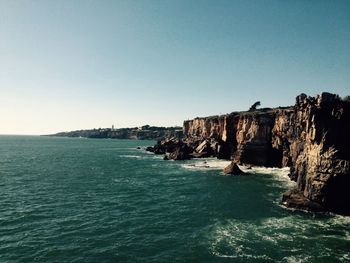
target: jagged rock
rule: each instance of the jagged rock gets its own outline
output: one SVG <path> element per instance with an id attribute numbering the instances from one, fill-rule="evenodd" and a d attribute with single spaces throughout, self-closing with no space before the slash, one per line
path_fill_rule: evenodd
<path id="1" fill-rule="evenodd" d="M 225 174 L 242 175 L 247 174 L 241 170 L 235 162 L 231 162 L 228 166 L 224 168 L 224 172 Z"/>
<path id="2" fill-rule="evenodd" d="M 154 152 L 154 147 L 150 146 L 148 148 L 147 146 L 145 150 L 149 152 Z"/>
<path id="3" fill-rule="evenodd" d="M 163 154 L 173 152 L 179 147 L 183 145 L 184 144 L 182 140 L 180 140 L 177 138 L 172 137 L 170 138 L 166 138 L 162 140 L 159 140 L 155 146 L 153 148 L 153 152 L 156 154 Z"/>
<path id="4" fill-rule="evenodd" d="M 153 152 L 156 154 L 165 154 L 166 152 L 166 148 L 164 146 L 160 145 L 155 145 L 153 148 Z"/>
<path id="5" fill-rule="evenodd" d="M 205 140 L 202 142 L 196 147 L 194 155 L 199 156 L 196 158 L 207 157 L 211 156 L 215 153 L 214 152 L 212 148 L 210 143 L 206 140 Z"/>
<path id="6" fill-rule="evenodd" d="M 195 151 L 199 153 L 207 150 L 210 146 L 208 142 L 209 141 L 204 140 L 204 141 L 200 143 L 198 147 L 196 147 Z"/>
<path id="7" fill-rule="evenodd" d="M 230 143 L 234 140 L 236 134 L 235 123 L 235 119 L 238 115 L 238 113 L 232 113 L 225 115 L 219 116 L 215 116 L 204 118 L 196 118 L 192 120 L 185 121 L 183 125 L 184 136 L 188 139 L 189 138 L 201 138 L 201 141 L 206 138 L 210 142 L 210 146 L 214 155 L 221 159 L 230 159 L 231 154 L 235 148 L 235 144 Z M 193 148 L 197 148 L 199 144 L 198 145 Z"/>
<path id="8" fill-rule="evenodd" d="M 190 153 L 192 153 L 192 149 L 185 144 L 183 145 L 178 147 L 172 152 L 168 154 L 168 159 L 177 160 L 184 160 L 191 159 L 191 157 Z"/>
<path id="9" fill-rule="evenodd" d="M 323 206 L 316 202 L 314 202 L 310 200 L 303 195 L 303 193 L 296 189 L 292 189 L 294 190 L 290 190 L 283 194 L 282 199 L 282 204 L 287 207 L 306 211 L 317 212 L 325 212 L 326 210 Z"/>

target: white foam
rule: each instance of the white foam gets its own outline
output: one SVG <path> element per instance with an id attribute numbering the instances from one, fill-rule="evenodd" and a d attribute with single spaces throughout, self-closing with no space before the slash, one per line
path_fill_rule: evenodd
<path id="1" fill-rule="evenodd" d="M 240 169 L 246 173 L 255 174 L 266 174 L 273 175 L 277 181 L 285 183 L 290 187 L 294 186 L 296 183 L 289 179 L 290 167 L 278 168 L 254 167 L 249 168 L 249 167 L 243 165 L 239 165 Z M 192 170 L 204 170 L 208 169 L 217 170 L 222 170 L 232 162 L 230 161 L 217 159 L 215 158 L 204 158 L 200 159 L 194 159 L 180 165 L 184 168 Z"/>
<path id="2" fill-rule="evenodd" d="M 119 155 L 119 157 L 125 158 L 129 158 L 140 159 L 142 158 L 142 156 L 134 155 Z"/>
<path id="3" fill-rule="evenodd" d="M 229 220 L 224 223 L 216 223 L 211 230 L 207 231 L 211 242 L 210 248 L 212 254 L 219 257 L 238 258 L 270 259 L 269 256 L 250 249 L 256 243 L 265 242 L 278 247 L 281 243 L 284 248 L 290 244 L 295 244 L 288 249 L 294 255 L 287 255 L 277 262 L 297 263 L 302 262 L 309 262 L 311 258 L 316 252 L 311 247 L 311 255 L 303 246 L 303 240 L 312 240 L 325 240 L 320 244 L 323 248 L 320 255 L 326 257 L 334 257 L 340 260 L 340 262 L 346 262 L 350 257 L 349 251 L 335 251 L 327 248 L 327 239 L 331 239 L 348 240 L 348 235 L 349 218 L 340 216 L 323 219 L 311 218 L 294 215 L 283 217 L 273 217 L 265 219 L 259 222 L 252 222 L 233 219 Z M 329 235 L 329 231 L 335 228 L 334 222 L 338 224 L 336 228 L 341 229 L 339 234 L 333 234 Z M 224 246 L 226 252 L 221 251 Z M 309 233 L 318 233 L 313 236 Z M 291 234 L 297 232 L 297 236 Z M 320 230 L 324 230 L 321 235 Z"/>
<path id="4" fill-rule="evenodd" d="M 252 168 L 248 170 L 247 167 L 243 166 L 241 168 L 244 172 L 248 172 L 254 174 L 265 174 L 272 175 L 275 181 L 277 181 L 283 183 L 286 187 L 291 188 L 295 186 L 297 182 L 292 181 L 289 176 L 290 172 L 290 168 L 288 167 L 280 168 L 276 168 L 256 167 L 252 167 Z"/>
<path id="5" fill-rule="evenodd" d="M 221 160 L 214 158 L 203 158 L 199 159 L 195 159 L 191 160 L 184 164 L 181 164 L 182 167 L 186 169 L 197 170 L 211 169 L 218 170 L 223 169 L 228 165 L 230 164 L 230 161 Z"/>
<path id="6" fill-rule="evenodd" d="M 272 261 L 272 259 L 266 255 L 257 255 L 245 254 L 227 255 L 226 255 L 216 252 L 211 253 L 215 256 L 222 258 L 231 258 L 252 259 L 258 259 Z"/>
<path id="7" fill-rule="evenodd" d="M 184 164 L 181 164 L 182 167 L 188 169 L 202 169 L 206 168 L 215 169 L 223 169 L 231 163 L 231 161 L 226 160 L 222 160 L 214 158 L 202 158 L 200 159 L 193 159 Z M 281 168 L 275 168 L 257 167 L 247 168 L 249 167 L 243 165 L 239 165 L 239 166 L 244 172 L 256 174 L 272 174 L 285 177 L 289 179 L 288 175 L 290 171 L 289 167 Z"/>
<path id="8" fill-rule="evenodd" d="M 300 263 L 309 262 L 310 258 L 310 256 L 287 256 L 289 257 L 285 257 L 279 262 L 292 263 Z"/>
<path id="9" fill-rule="evenodd" d="M 346 224 L 350 226 L 350 217 L 348 216 L 334 215 L 330 220 L 333 226 L 334 225 L 342 225 Z"/>

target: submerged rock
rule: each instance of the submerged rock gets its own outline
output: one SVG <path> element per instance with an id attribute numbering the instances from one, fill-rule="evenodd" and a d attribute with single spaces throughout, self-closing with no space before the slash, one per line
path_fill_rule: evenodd
<path id="1" fill-rule="evenodd" d="M 225 174 L 242 175 L 246 174 L 247 173 L 243 172 L 235 162 L 231 162 L 228 166 L 224 168 L 224 172 Z"/>

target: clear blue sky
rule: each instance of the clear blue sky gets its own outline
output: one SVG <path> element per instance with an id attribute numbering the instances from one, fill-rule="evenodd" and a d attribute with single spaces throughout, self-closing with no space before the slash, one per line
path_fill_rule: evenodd
<path id="1" fill-rule="evenodd" d="M 254 1 L 219 0 L 203 1 L 158 0 L 72 1 L 29 1 L 0 0 L 0 134 L 37 134 L 96 127 L 132 127 L 146 124 L 167 126 L 181 125 L 184 119 L 248 109 L 255 101 L 260 100 L 264 107 L 282 106 L 294 104 L 295 96 L 303 92 L 312 95 L 325 91 L 333 92 L 343 96 L 350 94 L 350 1 L 295 0 L 277 1 L 260 0 Z"/>

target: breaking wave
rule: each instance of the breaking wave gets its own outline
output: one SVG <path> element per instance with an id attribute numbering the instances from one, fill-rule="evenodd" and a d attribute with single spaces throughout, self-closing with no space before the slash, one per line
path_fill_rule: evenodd
<path id="1" fill-rule="evenodd" d="M 350 218 L 341 216 L 336 216 L 325 218 L 317 218 L 298 216 L 294 214 L 283 218 L 274 217 L 256 221 L 229 220 L 224 223 L 217 223 L 209 230 L 210 250 L 211 254 L 218 257 L 222 257 L 242 259 L 256 259 L 259 263 L 259 259 L 269 262 L 313 262 L 325 260 L 335 259 L 339 262 L 349 262 L 350 256 L 350 252 L 346 246 L 338 246 L 338 241 L 343 242 L 350 241 L 349 237 L 350 233 Z M 296 236 L 290 233 L 298 233 Z"/>

